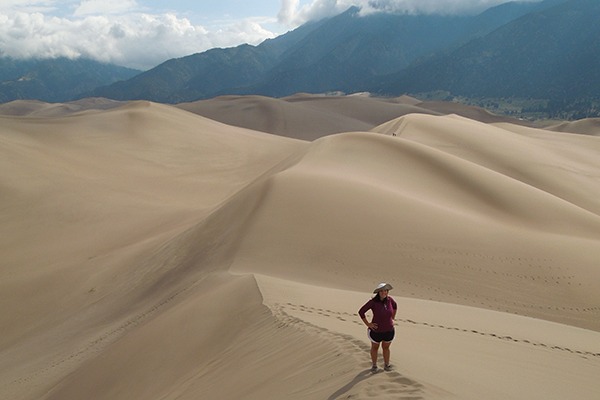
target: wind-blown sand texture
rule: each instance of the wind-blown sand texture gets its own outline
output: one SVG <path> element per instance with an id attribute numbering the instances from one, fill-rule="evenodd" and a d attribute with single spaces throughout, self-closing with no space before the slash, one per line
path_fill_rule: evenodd
<path id="1" fill-rule="evenodd" d="M 451 113 L 451 103 L 426 109 L 408 98 L 384 101 L 357 96 L 332 98 L 299 95 L 288 98 L 228 97 L 207 101 L 210 110 L 246 128 L 228 125 L 197 115 L 199 103 L 177 107 L 141 101 L 122 105 L 91 98 L 76 108 L 27 102 L 8 103 L 0 119 L 0 255 L 0 398 L 5 399 L 347 399 L 600 399 L 600 143 L 594 123 L 579 122 L 586 135 L 537 129 L 494 118 L 484 122 Z M 399 307 L 392 353 L 394 371 L 371 374 L 366 329 L 356 313 L 379 282 L 389 282 Z"/>

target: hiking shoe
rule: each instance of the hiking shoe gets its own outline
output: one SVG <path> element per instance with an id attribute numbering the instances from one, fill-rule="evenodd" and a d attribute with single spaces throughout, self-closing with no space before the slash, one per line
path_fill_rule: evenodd
<path id="1" fill-rule="evenodd" d="M 378 369 L 377 365 L 373 365 L 370 371 L 373 373 L 376 373 Z"/>
<path id="2" fill-rule="evenodd" d="M 389 365 L 385 365 L 384 368 L 385 371 L 390 371 L 392 370 L 392 366 L 388 364 Z"/>

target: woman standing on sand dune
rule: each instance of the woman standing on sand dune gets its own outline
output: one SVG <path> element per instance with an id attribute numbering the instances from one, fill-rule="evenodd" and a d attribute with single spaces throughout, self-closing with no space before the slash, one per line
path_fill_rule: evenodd
<path id="1" fill-rule="evenodd" d="M 368 336 L 372 343 L 370 352 L 373 365 L 370 372 L 377 372 L 377 365 L 378 351 L 381 343 L 383 343 L 382 347 L 384 362 L 384 368 L 387 372 L 391 370 L 390 359 L 390 346 L 395 336 L 394 321 L 397 310 L 397 303 L 388 294 L 392 287 L 390 284 L 382 283 L 374 290 L 375 296 L 362 306 L 358 313 L 362 320 L 368 328 Z M 367 319 L 365 315 L 368 310 L 372 311 L 373 317 L 370 323 Z"/>

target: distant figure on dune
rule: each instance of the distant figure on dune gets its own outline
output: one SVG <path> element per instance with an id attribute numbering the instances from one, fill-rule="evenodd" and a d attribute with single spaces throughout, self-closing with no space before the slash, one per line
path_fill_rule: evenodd
<path id="1" fill-rule="evenodd" d="M 374 290 L 375 296 L 362 306 L 358 313 L 362 320 L 368 328 L 367 334 L 372 343 L 370 352 L 373 366 L 372 364 L 371 372 L 376 373 L 378 368 L 377 365 L 378 351 L 381 343 L 383 343 L 382 348 L 384 363 L 384 368 L 387 372 L 391 370 L 390 359 L 390 346 L 395 336 L 394 321 L 397 310 L 397 303 L 388 294 L 392 287 L 390 284 L 382 283 Z M 370 323 L 366 318 L 366 313 L 369 309 L 374 314 Z"/>

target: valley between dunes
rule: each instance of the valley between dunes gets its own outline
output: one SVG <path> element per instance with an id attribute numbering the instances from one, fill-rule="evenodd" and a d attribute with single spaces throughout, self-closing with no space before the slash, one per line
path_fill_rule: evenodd
<path id="1" fill-rule="evenodd" d="M 113 103 L 102 98 L 68 105 L 21 101 L 0 105 L 0 302 L 0 397 L 4 399 L 87 400 L 262 399 L 600 399 L 600 129 L 597 119 L 543 126 L 492 115 L 480 109 L 447 103 L 422 103 L 407 97 L 384 100 L 358 96 L 338 97 L 299 95 L 281 99 L 231 96 L 176 106 L 145 102 Z M 370 373 L 369 342 L 357 312 L 380 282 L 390 282 L 398 308 L 391 372 Z"/>

